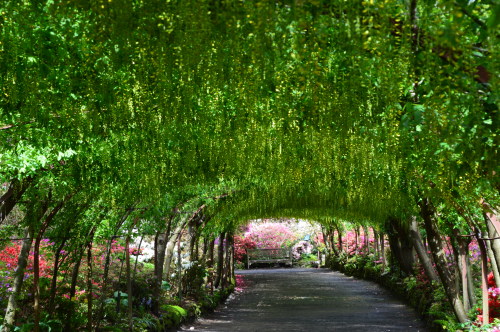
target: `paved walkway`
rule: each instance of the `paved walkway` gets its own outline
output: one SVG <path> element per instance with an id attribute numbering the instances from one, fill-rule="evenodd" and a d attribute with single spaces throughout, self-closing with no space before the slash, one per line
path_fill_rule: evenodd
<path id="1" fill-rule="evenodd" d="M 395 298 L 390 293 L 374 283 L 355 279 L 327 269 L 255 269 L 236 272 L 244 282 L 242 289 L 238 289 L 216 312 L 194 323 L 182 327 L 181 331 L 254 331 L 258 332 L 277 331 L 347 331 L 351 332 L 403 331 L 407 332 L 426 331 L 423 323 L 411 309 Z"/>

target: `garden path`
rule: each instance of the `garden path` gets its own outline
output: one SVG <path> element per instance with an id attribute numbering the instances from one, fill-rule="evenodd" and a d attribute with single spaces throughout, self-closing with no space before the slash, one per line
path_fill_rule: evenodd
<path id="1" fill-rule="evenodd" d="M 362 331 L 366 332 L 389 331 L 421 332 L 426 331 L 425 325 L 413 310 L 375 283 L 348 277 L 340 273 L 325 269 L 316 269 L 283 268 L 279 269 L 254 269 L 236 272 L 242 278 L 244 283 L 216 312 L 191 324 L 183 326 L 180 331 L 256 331 L 260 332 L 275 331 Z"/>

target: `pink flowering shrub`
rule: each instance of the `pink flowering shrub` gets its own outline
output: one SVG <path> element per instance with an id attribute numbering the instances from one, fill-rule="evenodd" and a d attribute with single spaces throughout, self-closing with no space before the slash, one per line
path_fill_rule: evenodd
<path id="1" fill-rule="evenodd" d="M 6 274 L 10 274 L 14 272 L 17 266 L 18 257 L 21 249 L 21 243 L 18 241 L 14 241 L 9 244 L 0 251 L 0 270 Z M 47 250 L 46 248 L 51 246 L 54 244 L 47 241 L 42 241 L 40 246 L 41 250 L 41 254 L 39 255 L 40 277 L 50 277 L 51 266 L 47 258 Z M 33 251 L 31 251 L 29 256 L 28 265 L 26 269 L 26 274 L 31 274 L 33 269 Z"/>
<path id="2" fill-rule="evenodd" d="M 325 244 L 325 240 L 323 234 L 324 233 L 316 233 L 313 239 L 314 243 L 318 244 L 316 245 Z"/>
<path id="3" fill-rule="evenodd" d="M 277 222 L 268 222 L 270 223 L 254 224 L 250 224 L 248 230 L 245 234 L 245 238 L 250 239 L 255 242 L 257 248 L 261 249 L 268 248 L 274 248 L 289 247 L 292 243 L 296 241 L 296 237 L 294 234 L 286 224 Z"/>
<path id="4" fill-rule="evenodd" d="M 239 236 L 235 236 L 234 239 L 234 253 L 236 261 L 241 262 L 245 261 L 246 255 L 246 249 L 252 249 L 256 248 L 256 244 L 252 239 Z"/>
<path id="5" fill-rule="evenodd" d="M 13 274 L 17 266 L 19 253 L 21 249 L 21 243 L 18 241 L 12 241 L 0 250 L 0 305 L 4 305 L 3 301 L 7 299 L 8 295 L 12 290 Z M 103 268 L 105 263 L 106 249 L 106 244 L 95 244 L 92 249 L 93 278 L 92 283 L 92 288 L 94 297 L 98 297 L 102 292 Z M 52 279 L 54 260 L 54 243 L 47 239 L 43 239 L 40 244 L 39 267 L 40 265 L 40 278 L 48 279 Z M 69 299 L 69 291 L 71 279 L 66 277 L 71 271 L 68 261 L 63 258 L 69 253 L 65 250 L 61 250 L 60 255 L 60 267 L 57 288 L 59 295 Z M 125 247 L 115 240 L 112 244 L 111 253 L 111 264 L 115 267 L 120 266 L 125 257 Z M 85 273 L 87 269 L 87 260 L 83 257 L 80 269 L 82 272 L 79 279 L 75 300 L 84 300 L 86 291 Z M 33 275 L 33 247 L 29 255 L 28 264 L 26 268 L 24 277 L 25 283 L 24 287 L 27 288 L 31 287 Z M 119 268 L 114 268 L 109 271 L 110 279 L 115 281 L 119 276 Z M 141 253 L 139 249 L 131 246 L 129 250 L 132 255 L 137 255 Z M 46 288 L 49 284 L 44 282 Z"/>
<path id="6" fill-rule="evenodd" d="M 494 276 L 491 271 L 488 276 L 488 295 L 489 317 L 489 323 L 493 322 L 495 318 L 500 318 L 500 290 L 495 283 Z M 479 315 L 477 317 L 476 322 L 481 323 L 483 319 L 482 310 L 481 308 L 478 308 Z"/>
<path id="7" fill-rule="evenodd" d="M 293 258 L 297 260 L 300 259 L 302 254 L 311 254 L 313 249 L 313 245 L 308 241 L 299 241 L 299 242 L 295 244 L 292 248 L 292 252 Z"/>

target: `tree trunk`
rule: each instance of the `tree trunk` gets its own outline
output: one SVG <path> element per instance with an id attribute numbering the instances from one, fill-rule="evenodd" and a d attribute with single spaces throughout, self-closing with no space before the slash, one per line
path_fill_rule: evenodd
<path id="1" fill-rule="evenodd" d="M 218 288 L 221 283 L 222 279 L 223 270 L 224 262 L 224 246 L 225 232 L 221 232 L 219 239 L 218 252 L 217 270 L 217 274 L 215 284 L 215 288 Z"/>
<path id="2" fill-rule="evenodd" d="M 355 233 L 355 245 L 354 252 L 357 256 L 358 252 L 358 247 L 359 231 L 359 227 L 357 227 L 354 229 Z"/>
<path id="3" fill-rule="evenodd" d="M 236 283 L 235 272 L 235 253 L 234 240 L 234 236 L 233 234 L 231 241 L 231 249 L 230 253 L 231 257 L 230 261 L 231 271 L 231 277 Z"/>
<path id="4" fill-rule="evenodd" d="M 338 240 L 339 252 L 342 252 L 343 250 L 342 233 L 340 229 L 340 227 L 337 227 L 338 236 Z"/>
<path id="5" fill-rule="evenodd" d="M 33 181 L 33 177 L 28 177 L 22 180 L 14 179 L 10 182 L 7 192 L 3 194 L 0 198 L 0 225 L 3 221 L 9 214 L 23 195 L 27 188 L 31 185 Z"/>
<path id="6" fill-rule="evenodd" d="M 84 252 L 80 251 L 76 257 L 75 264 L 73 267 L 72 276 L 71 286 L 70 289 L 70 299 L 74 299 L 76 292 L 76 286 L 79 274 L 79 269 L 81 264 L 81 260 L 83 256 Z"/>
<path id="7" fill-rule="evenodd" d="M 492 246 L 492 241 L 485 241 L 486 245 L 487 253 L 487 255 L 490 261 L 491 267 L 494 277 L 495 283 L 496 285 L 500 285 L 500 276 L 498 267 L 494 252 L 493 253 Z"/>
<path id="8" fill-rule="evenodd" d="M 60 258 L 61 251 L 63 250 L 64 246 L 66 243 L 67 239 L 65 238 L 56 250 L 54 260 L 54 265 L 52 274 L 51 289 L 49 301 L 48 310 L 49 314 L 53 314 L 57 287 L 57 279 L 60 262 L 59 258 Z"/>
<path id="9" fill-rule="evenodd" d="M 206 266 L 207 266 L 207 258 L 209 246 L 209 242 L 208 238 L 204 237 L 203 238 L 203 244 L 202 255 L 200 259 L 201 262 Z"/>
<path id="10" fill-rule="evenodd" d="M 194 258 L 195 244 L 197 236 L 196 235 L 197 231 L 196 229 L 196 225 L 191 224 L 189 228 L 188 235 L 189 233 L 189 248 L 188 246 L 189 260 L 191 261 L 195 261 L 196 259 Z"/>
<path id="11" fill-rule="evenodd" d="M 8 302 L 3 324 L 2 332 L 7 332 L 11 331 L 11 327 L 15 324 L 15 316 L 18 309 L 18 304 L 17 300 L 21 292 L 23 282 L 24 278 L 24 274 L 28 263 L 29 253 L 32 244 L 33 238 L 33 234 L 27 229 L 25 233 L 25 237 L 23 240 L 21 249 L 18 258 L 18 263 L 13 275 L 12 287 L 12 291 L 8 298 Z"/>
<path id="12" fill-rule="evenodd" d="M 395 260 L 393 263 L 398 265 L 405 274 L 409 275 L 413 274 L 414 257 L 413 248 L 409 234 L 408 230 L 402 223 L 400 219 L 390 218 L 386 224 L 388 232 L 389 242 L 390 247 L 392 256 Z"/>
<path id="13" fill-rule="evenodd" d="M 155 240 L 155 258 L 154 262 L 155 280 L 155 289 L 153 303 L 153 313 L 158 314 L 160 297 L 161 291 L 161 287 L 163 279 L 164 266 L 165 258 L 167 247 L 167 243 L 170 235 L 173 217 L 173 213 L 172 216 L 167 219 L 166 231 L 161 233 L 157 233 Z"/>
<path id="14" fill-rule="evenodd" d="M 198 262 L 200 261 L 199 252 L 199 247 L 200 239 L 199 234 L 197 234 L 195 244 L 194 252 L 194 256 L 192 256 L 194 260 Z"/>
<path id="15" fill-rule="evenodd" d="M 331 247 L 331 249 L 336 256 L 338 256 L 340 252 L 337 245 L 336 246 L 335 239 L 335 233 L 333 228 L 332 227 L 329 231 L 329 239 Z"/>
<path id="16" fill-rule="evenodd" d="M 128 305 L 128 321 L 129 331 L 132 332 L 133 330 L 133 305 L 132 282 L 131 274 L 130 251 L 130 243 L 132 235 L 132 232 L 140 218 L 140 214 L 134 218 L 133 222 L 128 231 L 125 248 L 126 248 L 126 277 L 127 283 Z M 144 209 L 141 215 L 146 211 Z M 141 241 L 142 243 L 142 238 Z"/>
<path id="17" fill-rule="evenodd" d="M 92 271 L 93 266 L 92 263 L 92 251 L 93 231 L 91 237 L 87 245 L 87 269 L 88 267 L 87 276 L 87 327 L 88 331 L 92 331 L 93 321 L 93 295 L 92 276 L 93 272 Z"/>
<path id="18" fill-rule="evenodd" d="M 106 294 L 108 290 L 108 283 L 109 271 L 111 263 L 111 253 L 113 241 L 116 240 L 118 232 L 124 223 L 132 212 L 134 208 L 138 203 L 138 201 L 128 208 L 125 212 L 119 219 L 115 227 L 114 233 L 112 237 L 107 241 L 105 261 L 104 267 L 102 288 L 101 289 L 102 294 L 100 299 L 99 310 L 97 314 L 96 325 L 96 330 L 99 330 L 102 317 L 104 311 L 104 307 L 106 298 Z"/>
<path id="19" fill-rule="evenodd" d="M 458 254 L 459 268 L 461 276 L 462 286 L 462 297 L 465 311 L 469 311 L 471 309 L 469 295 L 469 289 L 468 291 L 469 283 L 468 278 L 470 277 L 467 273 L 467 260 L 469 260 L 467 246 L 468 248 L 468 241 L 462 238 L 458 237 L 457 239 L 458 245 Z"/>
<path id="20" fill-rule="evenodd" d="M 482 308 L 483 314 L 482 312 L 483 320 L 482 325 L 485 325 L 489 323 L 489 314 L 488 291 L 488 267 L 486 247 L 484 240 L 481 239 L 477 230 L 476 231 L 476 235 L 481 255 L 481 273 L 482 279 L 481 277 L 482 303 Z"/>
<path id="21" fill-rule="evenodd" d="M 210 241 L 208 253 L 208 260 L 207 267 L 209 268 L 213 268 L 214 264 L 214 259 L 215 261 L 214 255 L 215 243 L 215 239 L 214 239 L 210 240 Z"/>
<path id="22" fill-rule="evenodd" d="M 363 227 L 364 239 L 365 253 L 368 254 L 369 254 L 370 249 L 369 244 L 369 231 L 368 227 L 364 226 Z"/>
<path id="23" fill-rule="evenodd" d="M 137 252 L 134 266 L 133 275 L 133 280 L 135 280 L 136 276 L 137 267 L 138 263 L 138 259 L 140 252 L 141 247 L 143 240 L 143 236 L 141 236 L 141 237 L 138 248 L 137 247 Z"/>
<path id="24" fill-rule="evenodd" d="M 183 290 L 182 289 L 182 268 L 181 249 L 181 238 L 179 235 L 179 238 L 177 242 L 177 273 L 178 291 L 179 301 L 182 301 Z"/>
<path id="25" fill-rule="evenodd" d="M 377 232 L 374 227 L 373 229 L 374 241 L 375 258 L 376 256 L 377 260 L 380 258 L 379 239 L 378 241 L 379 237 Z"/>
<path id="26" fill-rule="evenodd" d="M 494 269 L 495 276 L 495 280 L 498 288 L 500 286 L 500 280 L 497 280 L 497 278 L 500 274 L 499 270 L 500 266 L 500 239 L 498 239 L 500 236 L 497 231 L 494 223 L 497 222 L 495 213 L 490 213 L 484 212 L 483 214 L 484 220 L 487 226 L 488 233 L 488 237 L 493 240 L 489 241 L 492 253 L 491 258 L 491 262 L 495 261 L 496 265 L 496 269 Z"/>
<path id="27" fill-rule="evenodd" d="M 418 226 L 417 222 L 416 217 L 411 217 L 410 226 L 410 238 L 416 251 L 420 261 L 421 262 L 427 276 L 431 281 L 439 281 L 439 277 L 435 271 L 433 264 L 424 247 Z"/>
<path id="28" fill-rule="evenodd" d="M 130 246 L 129 248 L 130 240 L 130 232 L 131 234 L 130 230 L 129 233 L 126 239 L 125 249 L 126 259 L 126 277 L 127 283 L 128 305 L 128 331 L 132 332 L 133 328 L 133 309 L 132 305 L 133 301 L 132 294 L 132 284 L 131 275 L 130 252 Z"/>
<path id="29" fill-rule="evenodd" d="M 181 222 L 170 236 L 170 238 L 167 243 L 166 248 L 164 268 L 164 269 L 167 281 L 168 280 L 170 271 L 170 267 L 174 253 L 175 245 L 177 241 L 180 241 L 180 236 L 186 224 L 186 222 Z"/>
<path id="30" fill-rule="evenodd" d="M 224 269 L 225 271 L 223 274 L 224 278 L 223 279 L 223 283 L 224 281 L 226 287 L 228 284 L 229 286 L 232 273 L 231 268 L 231 253 L 230 255 L 232 244 L 232 234 L 228 233 L 226 236 L 225 257 L 225 264 L 226 268 Z"/>
<path id="31" fill-rule="evenodd" d="M 186 225 L 190 223 L 207 205 L 203 204 L 190 216 L 186 216 L 180 219 L 178 224 L 175 230 L 170 236 L 169 240 L 166 247 L 166 253 L 164 269 L 167 277 L 168 278 L 169 271 L 175 244 L 178 238 L 180 240 L 180 236 Z"/>
<path id="32" fill-rule="evenodd" d="M 470 258 L 468 247 L 467 245 L 466 249 L 466 253 L 465 257 L 467 257 L 466 261 L 467 281 L 467 286 L 468 296 L 470 304 L 470 307 L 475 307 L 477 302 L 476 296 L 474 290 L 473 278 L 472 275 L 470 261 L 469 256 Z"/>
<path id="33" fill-rule="evenodd" d="M 418 204 L 420 208 L 420 212 L 423 219 L 431 252 L 433 256 L 437 271 L 442 283 L 449 301 L 459 322 L 464 324 L 468 319 L 468 318 L 456 287 L 455 277 L 448 268 L 448 261 L 446 258 L 444 251 L 444 247 L 439 232 L 436 227 L 435 216 L 435 210 L 428 198 L 423 198 Z"/>
<path id="34" fill-rule="evenodd" d="M 385 242 L 384 233 L 380 233 L 379 236 L 380 238 L 381 254 L 383 266 L 385 268 L 387 265 L 385 249 Z"/>
<path id="35" fill-rule="evenodd" d="M 170 236 L 171 229 L 173 217 L 170 217 L 167 222 L 166 232 L 158 234 L 157 241 L 155 242 L 156 248 L 155 271 L 156 278 L 157 282 L 161 285 L 161 283 L 163 276 L 165 258 L 167 247 L 167 243 Z"/>
<path id="36" fill-rule="evenodd" d="M 34 249 L 34 260 L 33 269 L 34 277 L 33 281 L 34 295 L 34 331 L 37 332 L 40 330 L 40 289 L 39 285 L 40 271 L 40 262 L 39 258 L 40 250 L 40 243 L 42 239 L 43 235 L 56 214 L 60 211 L 64 204 L 66 200 L 63 200 L 51 211 L 42 224 L 37 236 L 35 240 Z"/>

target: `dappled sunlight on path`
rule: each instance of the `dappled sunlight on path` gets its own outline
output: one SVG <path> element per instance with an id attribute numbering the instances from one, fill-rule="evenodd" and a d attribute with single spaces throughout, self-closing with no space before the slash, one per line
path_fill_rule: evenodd
<path id="1" fill-rule="evenodd" d="M 215 313 L 182 328 L 183 331 L 336 331 L 426 331 L 424 324 L 412 310 L 379 286 L 371 282 L 355 279 L 327 269 L 257 269 L 236 272 L 243 277 L 245 285 L 227 300 Z"/>

